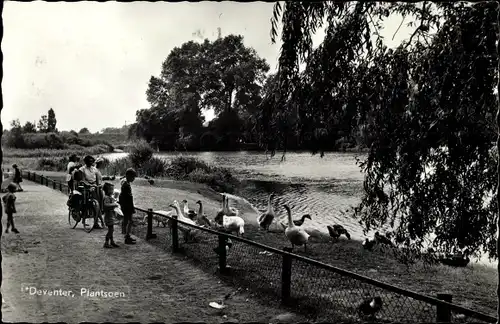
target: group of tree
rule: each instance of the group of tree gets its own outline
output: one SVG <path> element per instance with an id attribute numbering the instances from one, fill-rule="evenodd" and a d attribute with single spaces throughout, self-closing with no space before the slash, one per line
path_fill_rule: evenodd
<path id="1" fill-rule="evenodd" d="M 497 224 L 499 215 L 497 174 L 498 150 L 494 145 L 497 134 L 494 117 L 498 108 L 498 98 L 495 90 L 498 80 L 497 38 L 499 9 L 496 2 L 465 3 L 459 2 L 384 3 L 380 2 L 286 2 L 275 5 L 272 32 L 274 42 L 278 19 L 282 22 L 282 42 L 276 88 L 264 98 L 258 120 L 261 145 L 272 151 L 290 149 L 290 138 L 298 135 L 304 148 L 323 154 L 340 131 L 359 135 L 369 148 L 366 159 L 359 161 L 364 174 L 364 196 L 354 212 L 366 230 L 389 225 L 394 229 L 396 240 L 406 251 L 421 251 L 428 242 L 437 250 L 467 249 L 473 254 L 487 252 L 491 258 L 498 258 Z M 410 19 L 414 29 L 410 37 L 393 49 L 387 48 L 380 34 L 382 21 L 394 13 Z M 325 41 L 313 50 L 311 36 L 326 22 Z M 307 64 L 303 71 L 298 70 L 300 62 Z"/>

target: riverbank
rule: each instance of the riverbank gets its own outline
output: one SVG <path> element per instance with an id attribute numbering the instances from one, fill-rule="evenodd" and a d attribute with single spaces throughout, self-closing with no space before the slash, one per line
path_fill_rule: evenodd
<path id="1" fill-rule="evenodd" d="M 369 252 L 362 249 L 361 241 L 341 239 L 338 243 L 331 242 L 324 234 L 317 232 L 311 232 L 314 236 L 308 247 L 308 252 L 304 253 L 302 249 L 296 249 L 296 253 L 394 285 L 428 295 L 434 296 L 438 293 L 447 292 L 453 294 L 453 302 L 468 308 L 495 316 L 496 302 L 496 270 L 477 264 L 471 264 L 465 268 L 453 268 L 442 265 L 425 267 L 420 263 L 407 267 L 401 264 L 390 255 L 380 251 Z M 146 179 L 137 179 L 133 186 L 135 205 L 142 208 L 152 208 L 156 210 L 170 210 L 168 204 L 175 199 L 179 201 L 188 199 L 191 209 L 195 207 L 194 203 L 198 200 L 204 201 L 205 212 L 212 220 L 220 206 L 221 200 L 221 195 L 203 184 L 179 181 L 155 179 L 154 185 L 150 185 Z M 257 215 L 255 210 L 243 200 L 231 203 L 238 208 L 247 222 L 245 234 L 246 238 L 280 249 L 289 244 L 281 229 L 275 226 L 276 233 L 265 233 L 259 230 L 254 226 Z M 38 172 L 57 180 L 64 179 L 64 173 L 48 172 Z M 119 180 L 114 180 L 116 186 Z"/>

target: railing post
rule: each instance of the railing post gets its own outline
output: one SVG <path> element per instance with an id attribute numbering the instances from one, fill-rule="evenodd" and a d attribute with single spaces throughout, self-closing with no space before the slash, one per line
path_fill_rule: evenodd
<path id="1" fill-rule="evenodd" d="M 40 184 L 43 185 L 44 184 L 43 181 L 43 177 L 44 176 L 40 175 Z"/>
<path id="2" fill-rule="evenodd" d="M 227 272 L 227 261 L 226 248 L 227 240 L 226 236 L 219 234 L 218 236 L 218 240 L 219 260 L 219 271 L 222 275 L 223 274 Z"/>
<path id="3" fill-rule="evenodd" d="M 57 183 L 54 181 L 52 181 L 53 185 L 53 189 L 56 190 L 57 186 Z"/>
<path id="4" fill-rule="evenodd" d="M 31 174 L 28 170 L 27 173 L 27 179 L 30 180 L 31 180 L 30 177 Z"/>
<path id="5" fill-rule="evenodd" d="M 62 186 L 62 182 L 59 182 L 59 191 L 62 192 L 63 191 Z"/>
<path id="6" fill-rule="evenodd" d="M 178 234 L 178 221 L 177 223 L 178 218 L 177 215 L 173 215 L 172 218 L 172 249 L 173 253 L 177 253 L 179 249 Z"/>
<path id="7" fill-rule="evenodd" d="M 441 305 L 437 305 L 436 320 L 439 323 L 451 323 L 451 311 L 447 306 Z M 441 294 L 437 294 L 437 299 L 443 300 L 443 301 L 451 303 L 452 301 L 452 295 L 447 293 L 439 293 Z"/>
<path id="8" fill-rule="evenodd" d="M 287 254 L 283 254 L 282 271 L 282 281 L 281 300 L 284 305 L 286 305 L 289 303 L 291 294 L 291 273 L 292 257 Z M 283 251 L 292 253 L 293 249 L 288 247 L 284 247 Z"/>
<path id="9" fill-rule="evenodd" d="M 153 210 L 150 208 L 149 207 L 147 214 L 147 231 L 146 240 L 147 240 L 158 237 L 157 236 L 157 235 L 152 232 L 153 218 Z"/>

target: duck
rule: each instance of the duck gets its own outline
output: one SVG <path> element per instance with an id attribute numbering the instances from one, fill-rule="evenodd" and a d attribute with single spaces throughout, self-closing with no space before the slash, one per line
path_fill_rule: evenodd
<path id="1" fill-rule="evenodd" d="M 371 251 L 376 243 L 376 241 L 374 240 L 369 240 L 367 237 L 363 243 L 363 248 L 367 250 Z"/>
<path id="2" fill-rule="evenodd" d="M 243 219 L 241 217 L 237 216 L 227 216 L 223 214 L 218 214 L 215 219 L 215 221 L 218 225 L 223 227 L 223 229 L 229 232 L 236 232 L 238 236 L 242 236 L 244 233 L 244 227 L 245 223 Z"/>
<path id="3" fill-rule="evenodd" d="M 350 235 L 346 229 L 341 225 L 336 224 L 332 226 L 328 225 L 327 227 L 329 234 L 332 238 L 336 240 L 337 239 L 342 235 L 345 235 L 349 240 L 351 239 Z"/>
<path id="4" fill-rule="evenodd" d="M 211 227 L 212 224 L 211 223 L 207 216 L 204 213 L 203 205 L 200 199 L 195 203 L 199 205 L 199 208 L 195 222 L 201 226 L 204 226 Z"/>
<path id="5" fill-rule="evenodd" d="M 239 216 L 239 210 L 233 207 L 230 207 L 229 205 L 229 201 L 228 197 L 224 195 L 225 198 L 224 213 L 227 216 Z"/>
<path id="6" fill-rule="evenodd" d="M 231 242 L 230 238 L 227 238 L 226 243 L 226 256 L 227 256 L 230 250 L 233 245 L 232 240 Z M 215 248 L 213 248 L 214 252 L 218 255 L 220 255 L 221 251 L 220 247 L 219 246 Z"/>
<path id="7" fill-rule="evenodd" d="M 188 201 L 185 199 L 182 201 L 184 206 L 183 207 L 183 211 L 184 215 L 192 220 L 194 220 L 195 219 L 197 215 L 195 211 L 191 209 L 189 209 L 188 205 Z"/>
<path id="8" fill-rule="evenodd" d="M 275 214 L 272 204 L 272 198 L 274 198 L 274 193 L 269 194 L 267 210 L 263 214 L 258 217 L 257 221 L 260 227 L 258 228 L 268 230 L 273 221 L 276 215 Z"/>
<path id="9" fill-rule="evenodd" d="M 388 238 L 386 236 L 382 235 L 377 231 L 378 232 L 375 232 L 374 238 L 377 243 L 392 246 L 394 245 L 392 241 Z"/>
<path id="10" fill-rule="evenodd" d="M 285 234 L 288 239 L 291 243 L 293 249 L 295 245 L 299 246 L 304 245 L 304 252 L 307 252 L 307 243 L 310 236 L 304 229 L 294 224 L 292 219 L 291 210 L 289 206 L 286 204 L 282 206 L 286 209 L 288 218 L 288 226 L 285 230 Z"/>
<path id="11" fill-rule="evenodd" d="M 148 179 L 148 183 L 151 185 L 154 185 L 154 180 L 152 179 Z"/>
<path id="12" fill-rule="evenodd" d="M 361 316 L 367 316 L 374 317 L 376 313 L 380 311 L 382 307 L 382 301 L 381 297 L 377 296 L 376 297 L 370 298 L 365 299 L 358 307 L 358 314 Z"/>

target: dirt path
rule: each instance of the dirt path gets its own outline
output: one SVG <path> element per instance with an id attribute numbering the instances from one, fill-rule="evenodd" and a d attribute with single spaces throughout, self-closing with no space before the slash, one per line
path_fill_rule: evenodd
<path id="1" fill-rule="evenodd" d="M 23 184 L 24 192 L 17 193 L 17 212 L 15 222 L 20 234 L 4 234 L 1 242 L 3 257 L 2 310 L 4 322 L 64 322 L 73 323 L 85 321 L 96 322 L 227 322 L 276 322 L 279 317 L 280 321 L 305 322 L 303 317 L 291 314 L 275 305 L 263 305 L 246 293 L 239 292 L 226 302 L 227 307 L 221 311 L 209 307 L 208 302 L 220 300 L 227 293 L 236 292 L 235 288 L 222 284 L 217 278 L 166 252 L 147 244 L 138 237 L 136 245 L 125 246 L 119 228 L 115 228 L 116 240 L 121 247 L 117 249 L 103 249 L 105 231 L 100 229 L 87 234 L 80 225 L 75 229 L 69 229 L 65 194 L 26 180 Z M 82 288 L 92 291 L 119 292 L 120 297 L 94 297 L 81 293 Z M 51 291 L 60 290 L 57 294 L 47 295 Z M 67 296 L 56 295 L 71 291 Z M 36 291 L 43 295 L 31 295 Z"/>

